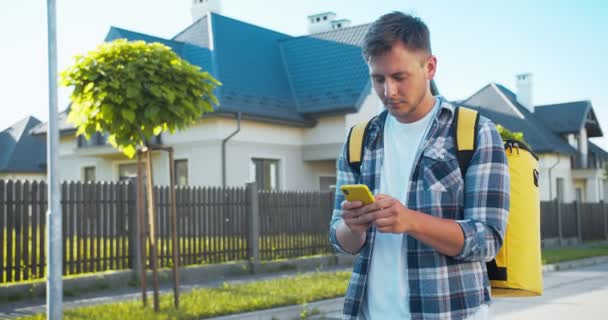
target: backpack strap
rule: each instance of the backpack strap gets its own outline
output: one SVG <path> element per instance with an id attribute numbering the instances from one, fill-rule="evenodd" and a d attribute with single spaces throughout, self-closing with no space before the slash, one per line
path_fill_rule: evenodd
<path id="1" fill-rule="evenodd" d="M 478 111 L 463 107 L 456 107 L 454 120 L 456 124 L 454 127 L 456 131 L 454 135 L 457 152 L 457 156 L 463 178 L 465 176 L 474 152 L 477 147 L 477 129 L 480 115 L 479 115 Z"/>
<path id="2" fill-rule="evenodd" d="M 454 120 L 456 124 L 454 127 L 456 131 L 454 135 L 457 152 L 457 156 L 463 177 L 464 177 L 477 145 L 477 130 L 480 114 L 475 110 L 464 107 L 456 107 Z M 362 160 L 364 147 L 364 142 L 372 119 L 367 121 L 363 121 L 352 127 L 348 136 L 347 160 L 352 169 L 359 173 Z"/>
<path id="3" fill-rule="evenodd" d="M 347 159 L 349 164 L 353 170 L 360 173 L 360 168 L 363 156 L 364 144 L 365 139 L 371 122 L 374 118 L 366 121 L 363 121 L 352 127 L 349 133 L 347 141 L 348 145 L 347 152 Z"/>

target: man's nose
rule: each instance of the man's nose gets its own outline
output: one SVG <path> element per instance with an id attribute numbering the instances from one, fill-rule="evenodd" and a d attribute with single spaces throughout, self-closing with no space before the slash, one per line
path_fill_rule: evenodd
<path id="1" fill-rule="evenodd" d="M 386 80 L 384 83 L 384 96 L 386 97 L 390 97 L 396 94 L 396 90 L 394 82 L 389 80 Z"/>

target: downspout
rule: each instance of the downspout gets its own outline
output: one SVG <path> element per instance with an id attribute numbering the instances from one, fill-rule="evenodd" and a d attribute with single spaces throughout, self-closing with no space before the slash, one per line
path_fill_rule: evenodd
<path id="1" fill-rule="evenodd" d="M 241 112 L 237 112 L 236 117 L 237 115 L 237 129 L 229 135 L 229 136 L 222 140 L 222 187 L 225 188 L 226 186 L 226 143 L 241 130 Z"/>
<path id="2" fill-rule="evenodd" d="M 548 172 L 549 180 L 549 192 L 550 194 L 549 201 L 553 201 L 552 192 L 552 179 L 551 175 L 552 169 L 554 169 L 560 162 L 560 157 L 558 153 L 557 155 L 557 160 L 555 164 L 549 168 Z"/>

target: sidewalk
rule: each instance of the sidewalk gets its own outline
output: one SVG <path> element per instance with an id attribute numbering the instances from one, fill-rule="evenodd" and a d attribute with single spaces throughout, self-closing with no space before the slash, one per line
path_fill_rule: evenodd
<path id="1" fill-rule="evenodd" d="M 301 305 L 288 306 L 252 312 L 216 317 L 215 320 L 238 320 L 300 319 L 303 312 L 308 315 L 308 319 L 339 319 L 344 298 L 336 298 L 309 303 L 305 306 Z M 64 308 L 67 309 L 91 305 L 103 304 L 134 299 L 141 299 L 141 291 L 137 288 L 125 288 L 119 289 L 105 290 L 82 294 L 76 297 L 64 297 Z M 305 272 L 293 270 L 268 274 L 245 275 L 229 277 L 223 279 L 192 282 L 180 286 L 181 293 L 200 288 L 216 287 L 224 283 L 234 284 L 292 276 L 299 274 L 313 273 L 319 270 L 313 269 Z M 46 312 L 44 299 L 35 299 L 16 302 L 0 302 L 0 319 L 9 319 L 32 314 L 42 313 Z M 544 266 L 543 271 L 548 272 L 565 270 L 604 263 L 608 263 L 608 256 L 597 257 L 565 262 Z M 322 271 L 350 271 L 352 267 L 336 266 L 323 268 Z M 171 293 L 172 289 L 171 284 L 166 284 L 161 287 L 160 294 Z M 149 289 L 148 298 L 151 303 L 152 293 Z"/>

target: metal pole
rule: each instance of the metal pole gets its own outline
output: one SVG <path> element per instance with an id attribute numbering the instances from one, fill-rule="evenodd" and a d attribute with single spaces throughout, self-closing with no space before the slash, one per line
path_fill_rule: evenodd
<path id="1" fill-rule="evenodd" d="M 48 248 L 47 265 L 48 269 L 47 278 L 47 319 L 52 320 L 60 320 L 62 317 L 62 296 L 63 292 L 62 279 L 62 216 L 60 204 L 61 195 L 60 190 L 60 184 L 58 174 L 58 149 L 59 139 L 57 129 L 57 122 L 58 118 L 57 109 L 57 59 L 56 36 L 56 8 L 54 0 L 47 0 L 48 46 L 48 66 L 49 88 L 49 116 L 47 136 L 47 150 L 48 200 L 47 221 L 48 235 L 47 244 Z"/>
<path id="2" fill-rule="evenodd" d="M 174 305 L 176 309 L 179 307 L 179 276 L 178 272 L 179 268 L 179 246 L 177 234 L 177 224 L 176 201 L 175 169 L 174 166 L 173 149 L 169 148 L 170 173 L 171 201 L 171 223 L 172 235 L 173 271 L 174 293 Z"/>
<path id="3" fill-rule="evenodd" d="M 147 307 L 147 297 L 146 292 L 147 288 L 146 279 L 146 268 L 147 262 L 146 258 L 147 256 L 146 252 L 147 248 L 146 235 L 146 228 L 144 214 L 144 193 L 143 188 L 144 184 L 143 179 L 142 160 L 141 151 L 137 151 L 137 212 L 139 228 L 138 230 L 139 234 L 139 251 L 136 253 L 140 255 L 140 276 L 143 306 Z"/>

